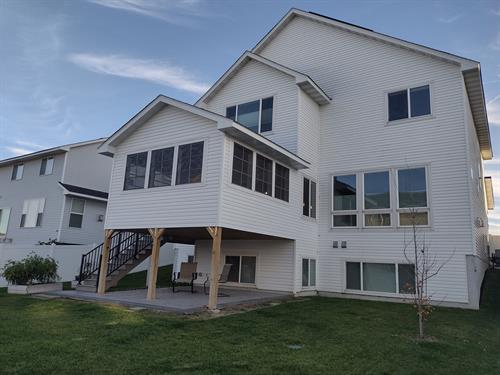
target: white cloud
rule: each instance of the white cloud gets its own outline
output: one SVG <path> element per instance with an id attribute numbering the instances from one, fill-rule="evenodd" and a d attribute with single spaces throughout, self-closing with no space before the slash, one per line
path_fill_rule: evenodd
<path id="1" fill-rule="evenodd" d="M 458 14 L 453 16 L 445 18 L 446 17 L 438 18 L 438 20 L 439 22 L 449 24 L 453 23 L 462 18 L 463 15 L 462 14 Z"/>
<path id="2" fill-rule="evenodd" d="M 137 59 L 114 55 L 97 55 L 80 53 L 82 54 L 73 54 L 68 57 L 71 62 L 81 67 L 96 73 L 143 80 L 194 93 L 199 94 L 203 93 L 208 90 L 209 85 L 198 81 L 189 73 L 182 68 L 165 63 L 161 63 L 150 60 L 141 59 Z"/>
<path id="3" fill-rule="evenodd" d="M 491 12 L 492 14 L 496 16 L 500 16 L 500 8 L 496 9 L 492 9 Z"/>
<path id="4" fill-rule="evenodd" d="M 500 33 L 499 31 L 496 35 L 494 40 L 489 44 L 490 48 L 496 51 L 500 51 Z"/>
<path id="5" fill-rule="evenodd" d="M 498 95 L 486 103 L 487 112 L 488 114 L 488 118 L 490 125 L 499 126 L 500 126 L 500 95 Z"/>
<path id="6" fill-rule="evenodd" d="M 30 149 L 26 148 L 16 147 L 7 146 L 6 149 L 14 156 L 18 156 L 28 154 L 34 152 L 35 150 Z"/>
<path id="7" fill-rule="evenodd" d="M 87 0 L 90 2 L 102 6 L 154 18 L 173 24 L 184 26 L 191 26 L 193 22 L 193 17 L 200 17 L 209 15 L 207 11 L 202 12 L 200 0 Z"/>

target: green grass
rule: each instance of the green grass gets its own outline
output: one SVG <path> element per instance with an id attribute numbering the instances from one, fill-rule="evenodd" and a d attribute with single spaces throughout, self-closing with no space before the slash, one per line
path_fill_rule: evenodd
<path id="1" fill-rule="evenodd" d="M 146 283 L 147 271 L 141 271 L 134 273 L 128 274 L 118 282 L 116 286 L 109 290 L 112 291 L 146 288 Z M 167 265 L 158 268 L 157 287 L 171 287 L 172 271 L 172 265 Z"/>
<path id="2" fill-rule="evenodd" d="M 233 374 L 239 373 L 272 374 L 500 374 L 500 272 L 488 274 L 481 311 L 437 308 L 428 324 L 428 334 L 434 337 L 434 341 L 422 342 L 416 340 L 417 323 L 413 308 L 408 305 L 328 298 L 305 298 L 258 310 L 205 320 L 145 311 L 134 311 L 121 307 L 57 299 L 43 300 L 22 296 L 12 296 L 0 291 L 0 374 L 100 374 L 104 373 Z M 295 351 L 289 348 L 289 344 L 302 344 L 303 348 Z"/>

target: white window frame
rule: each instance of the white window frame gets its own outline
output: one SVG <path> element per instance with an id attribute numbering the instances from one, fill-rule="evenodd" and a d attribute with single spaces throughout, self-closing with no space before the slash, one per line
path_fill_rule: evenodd
<path id="1" fill-rule="evenodd" d="M 71 202 L 70 209 L 68 225 L 69 228 L 74 229 L 82 229 L 83 227 L 83 222 L 85 210 L 86 202 L 86 200 L 81 198 L 77 198 L 73 197 Z M 78 215 L 82 217 L 82 225 L 79 227 L 75 227 L 70 225 L 71 221 L 71 215 Z M 83 211 L 82 213 L 76 212 L 73 211 L 73 204 L 75 200 L 79 200 L 83 201 Z"/>
<path id="2" fill-rule="evenodd" d="M 364 228 L 389 228 L 393 227 L 392 202 L 392 197 L 391 186 L 392 174 L 391 169 L 379 169 L 375 170 L 372 170 L 360 172 L 360 181 L 362 196 L 361 195 L 362 203 L 362 224 Z M 365 174 L 379 173 L 381 172 L 388 172 L 389 194 L 389 208 L 375 209 L 365 209 Z M 371 214 L 389 214 L 390 220 L 390 225 L 382 225 L 376 226 L 370 225 L 366 225 L 366 216 Z"/>
<path id="3" fill-rule="evenodd" d="M 348 172 L 344 173 L 337 173 L 332 175 L 331 178 L 331 228 L 336 229 L 346 229 L 350 230 L 359 228 L 360 226 L 359 214 L 360 208 L 360 181 L 359 172 Z M 356 210 L 334 210 L 334 181 L 335 177 L 340 176 L 345 176 L 347 175 L 355 175 L 356 179 Z M 341 216 L 344 215 L 356 215 L 356 226 L 334 226 L 334 216 Z"/>
<path id="4" fill-rule="evenodd" d="M 301 288 L 304 289 L 316 289 L 317 285 L 317 278 L 318 280 L 317 274 L 318 266 L 317 268 L 318 263 L 316 258 L 310 258 L 302 257 L 301 260 L 301 279 L 300 277 L 301 283 Z M 303 285 L 302 281 L 303 269 L 303 261 L 306 260 L 308 264 L 308 281 L 307 285 Z M 315 272 L 314 285 L 311 285 L 311 279 L 312 281 L 311 272 L 311 261 L 315 261 Z"/>
<path id="5" fill-rule="evenodd" d="M 426 165 L 415 165 L 411 166 L 396 168 L 394 169 L 396 192 L 396 206 L 397 226 L 401 228 L 408 228 L 412 225 L 401 225 L 400 220 L 400 213 L 409 213 L 413 210 L 417 213 L 427 212 L 427 225 L 417 225 L 418 228 L 426 228 L 431 227 L 430 197 L 429 180 L 429 167 Z M 400 208 L 399 203 L 399 178 L 398 171 L 401 170 L 416 169 L 420 168 L 424 168 L 425 172 L 426 184 L 426 206 L 424 207 L 404 208 Z"/>
<path id="6" fill-rule="evenodd" d="M 38 175 L 43 176 L 52 175 L 53 173 L 54 161 L 55 161 L 53 156 L 50 156 L 43 158 L 41 161 L 40 169 L 40 174 Z M 45 168 L 45 170 L 43 174 L 41 172 L 42 172 L 41 169 L 42 166 L 44 161 L 46 161 Z M 49 161 L 51 161 L 50 164 L 50 172 L 46 172 L 48 171 Z"/>
<path id="7" fill-rule="evenodd" d="M 275 111 L 276 95 L 270 95 L 268 96 L 262 97 L 249 100 L 235 104 L 232 104 L 225 107 L 225 108 L 227 112 L 227 109 L 234 106 L 235 108 L 235 122 L 238 122 L 238 106 L 257 101 L 259 101 L 259 105 L 258 126 L 258 130 L 257 134 L 271 134 L 274 129 L 275 121 Z M 269 98 L 273 98 L 273 104 L 272 125 L 272 129 L 267 131 L 262 132 L 261 129 L 262 106 L 262 101 L 263 99 L 267 99 Z"/>
<path id="8" fill-rule="evenodd" d="M 387 124 L 393 124 L 407 121 L 412 120 L 430 118 L 434 116 L 433 113 L 433 97 L 432 82 L 426 82 L 421 84 L 415 84 L 410 86 L 402 87 L 398 89 L 389 90 L 385 92 L 386 114 Z M 426 86 L 430 87 L 429 88 L 429 93 L 430 113 L 425 115 L 416 116 L 412 116 L 411 111 L 411 99 L 410 90 L 415 88 Z M 389 120 L 389 94 L 395 93 L 402 91 L 407 91 L 407 105 L 408 117 L 400 119 L 394 120 Z"/>

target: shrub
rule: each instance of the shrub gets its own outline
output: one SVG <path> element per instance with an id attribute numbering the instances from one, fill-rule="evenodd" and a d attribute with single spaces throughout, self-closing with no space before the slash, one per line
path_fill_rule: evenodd
<path id="1" fill-rule="evenodd" d="M 2 270 L 2 276 L 10 283 L 16 285 L 27 285 L 41 283 L 41 284 L 53 282 L 58 280 L 57 270 L 58 266 L 56 261 L 53 258 L 49 257 L 44 258 L 38 255 L 32 253 L 25 258 L 19 261 L 9 260 Z"/>

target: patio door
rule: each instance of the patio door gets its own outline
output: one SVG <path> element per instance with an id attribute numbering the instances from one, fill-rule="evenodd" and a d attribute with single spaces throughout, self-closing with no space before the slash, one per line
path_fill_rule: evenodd
<path id="1" fill-rule="evenodd" d="M 256 256 L 229 256 L 229 255 L 225 257 L 225 263 L 232 265 L 231 269 L 229 273 L 228 281 L 232 282 L 250 284 L 255 284 L 256 268 Z"/>

